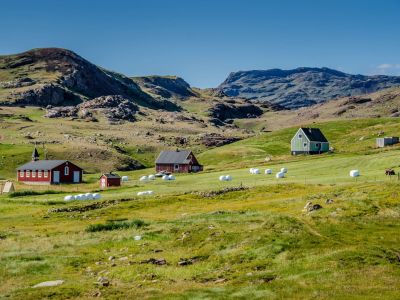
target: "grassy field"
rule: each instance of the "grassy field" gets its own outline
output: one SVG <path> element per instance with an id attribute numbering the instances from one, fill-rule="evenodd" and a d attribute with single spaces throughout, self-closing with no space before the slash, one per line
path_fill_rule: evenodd
<path id="1" fill-rule="evenodd" d="M 115 299 L 335 299 L 397 299 L 400 284 L 399 183 L 397 176 L 387 177 L 383 174 L 386 168 L 400 169 L 398 146 L 378 150 L 373 146 L 378 133 L 396 134 L 400 129 L 396 119 L 366 119 L 347 121 L 333 121 L 314 125 L 321 128 L 336 149 L 334 153 L 315 156 L 288 157 L 288 144 L 294 128 L 259 135 L 230 145 L 202 152 L 198 157 L 206 166 L 205 173 L 178 175 L 175 181 L 138 182 L 138 177 L 155 172 L 152 168 L 120 173 L 131 178 L 120 188 L 101 191 L 102 200 L 63 202 L 64 195 L 99 191 L 98 173 L 86 174 L 84 185 L 34 186 L 16 184 L 21 196 L 0 195 L 0 299 L 90 299 L 94 298 Z M 2 160 L 2 171 L 11 168 L 30 149 L 29 145 L 16 149 L 12 143 L 0 144 L 3 155 L 16 161 Z M 275 174 L 282 167 L 289 169 L 286 178 L 277 180 L 274 175 L 250 175 L 248 167 L 271 168 Z M 65 280 L 62 285 L 54 287 L 32 288 L 35 284 L 49 280 Z M 308 213 L 302 210 L 307 201 L 322 205 L 322 209 Z M 137 197 L 137 191 L 154 190 L 154 196 Z M 360 178 L 349 178 L 350 169 L 360 169 Z M 219 182 L 218 177 L 228 174 L 234 178 L 231 182 Z M 240 187 L 248 189 L 223 193 L 225 188 Z M 126 145 L 127 153 L 135 153 L 135 147 Z M 333 204 L 326 204 L 327 199 L 333 200 Z"/>
<path id="2" fill-rule="evenodd" d="M 68 298 L 87 299 L 98 296 L 108 299 L 131 298 L 176 299 L 242 298 L 303 299 L 308 298 L 331 299 L 395 299 L 400 282 L 398 220 L 400 213 L 397 183 L 357 183 L 343 185 L 299 184 L 271 184 L 209 198 L 191 194 L 177 194 L 125 201 L 83 212 L 48 212 L 52 208 L 65 206 L 44 201 L 1 200 L 0 277 L 2 281 L 0 295 L 9 299 Z M 147 224 L 141 227 L 99 232 L 88 232 L 89 225 L 135 220 L 142 220 Z M 32 289 L 33 284 L 61 278 L 66 283 L 57 287 Z M 321 204 L 323 209 L 307 214 L 301 210 L 307 201 Z M 110 285 L 105 287 L 95 284 L 100 276 L 109 280 Z M 149 263 L 152 258 L 166 260 L 165 266 Z M 88 203 L 70 203 L 69 208 L 81 207 Z M 178 262 L 187 260 L 192 263 L 181 267 Z M 325 204 L 325 199 L 334 199 L 334 204 Z M 140 241 L 134 239 L 135 234 L 143 237 Z"/>

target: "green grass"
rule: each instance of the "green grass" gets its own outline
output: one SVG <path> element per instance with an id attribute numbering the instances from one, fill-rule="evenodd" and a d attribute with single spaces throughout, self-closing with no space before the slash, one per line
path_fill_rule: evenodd
<path id="1" fill-rule="evenodd" d="M 400 207 L 397 177 L 386 177 L 383 172 L 387 167 L 400 171 L 399 148 L 374 149 L 376 133 L 382 130 L 388 135 L 395 134 L 400 128 L 395 119 L 377 119 L 318 123 L 336 150 L 334 154 L 288 157 L 288 143 L 295 128 L 264 134 L 236 143 L 204 152 L 199 157 L 206 166 L 206 172 L 195 174 L 178 174 L 175 181 L 157 180 L 145 183 L 137 181 L 140 176 L 154 173 L 153 169 L 120 173 L 131 178 L 120 188 L 101 191 L 102 200 L 63 202 L 64 195 L 98 190 L 98 174 L 85 174 L 86 183 L 81 185 L 61 186 L 58 194 L 47 193 L 37 186 L 31 187 L 34 194 L 12 198 L 0 195 L 0 298 L 15 299 L 90 299 L 99 292 L 106 299 L 352 299 L 397 299 L 400 282 L 400 244 L 399 229 Z M 250 175 L 249 166 L 272 169 L 274 173 L 283 167 L 289 168 L 286 178 L 278 180 L 272 175 Z M 197 192 L 216 191 L 242 184 L 250 189 L 206 197 Z M 31 289 L 38 282 L 57 279 L 66 280 L 63 285 L 51 288 Z M 322 205 L 323 209 L 310 213 L 302 212 L 307 201 Z M 100 287 L 95 283 L 100 276 L 110 280 L 110 287 Z M 229 174 L 233 177 L 233 182 L 219 182 L 218 176 Z M 137 191 L 154 190 L 154 196 L 138 197 Z M 360 178 L 349 178 L 350 169 L 360 169 Z M 97 203 L 105 204 L 90 210 L 75 209 Z M 167 260 L 165 266 L 148 263 L 161 258 Z M 75 208 L 55 213 L 53 208 Z M 12 154 L 12 145 L 3 145 L 4 149 Z M 126 150 L 133 155 L 136 148 L 127 146 Z M 180 266 L 182 260 L 190 260 L 192 264 Z M 133 238 L 137 235 L 143 236 L 139 242 Z M 267 155 L 273 158 L 268 162 L 263 161 Z M 333 199 L 333 204 L 326 204 L 326 199 Z"/>
<path id="2" fill-rule="evenodd" d="M 397 199 L 397 183 L 356 183 L 352 185 L 316 185 L 282 184 L 259 187 L 244 191 L 228 193 L 212 198 L 203 198 L 191 194 L 160 197 L 126 202 L 108 208 L 79 213 L 47 213 L 47 208 L 19 203 L 2 203 L 1 223 L 14 228 L 1 243 L 0 277 L 3 283 L 0 294 L 12 299 L 63 298 L 86 298 L 100 289 L 103 297 L 108 299 L 127 298 L 177 299 L 230 298 L 280 299 L 285 298 L 304 299 L 314 297 L 321 299 L 395 299 L 400 281 L 399 263 L 397 257 L 400 241 L 398 234 L 400 209 Z M 90 232 L 84 230 L 88 225 L 107 224 L 107 220 L 120 220 L 133 218 L 149 220 L 149 226 L 121 230 Z M 29 287 L 39 282 L 54 279 L 64 279 L 66 284 L 53 288 L 33 289 Z M 323 209 L 310 214 L 303 213 L 302 209 L 307 200 L 322 204 Z M 112 281 L 109 287 L 100 288 L 93 284 L 100 275 Z M 164 258 L 168 264 L 161 266 L 143 263 L 151 258 Z M 180 259 L 195 259 L 192 265 L 178 266 Z M 142 241 L 134 241 L 133 235 L 142 235 Z M 328 197 L 335 202 L 330 205 L 324 204 Z M 113 264 L 107 260 L 110 255 L 115 257 Z"/>

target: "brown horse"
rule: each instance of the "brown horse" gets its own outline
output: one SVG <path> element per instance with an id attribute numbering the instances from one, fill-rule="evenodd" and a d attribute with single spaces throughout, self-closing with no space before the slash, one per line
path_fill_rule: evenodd
<path id="1" fill-rule="evenodd" d="M 385 171 L 385 175 L 389 176 L 396 175 L 395 171 L 392 169 L 386 169 Z"/>

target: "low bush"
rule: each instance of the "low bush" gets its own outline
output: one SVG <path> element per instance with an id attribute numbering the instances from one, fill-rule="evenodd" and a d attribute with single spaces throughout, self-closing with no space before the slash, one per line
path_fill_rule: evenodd
<path id="1" fill-rule="evenodd" d="M 54 194 L 58 194 L 63 192 L 59 191 L 49 190 L 42 191 L 24 190 L 23 191 L 19 191 L 13 192 L 9 194 L 9 197 L 13 198 L 16 197 L 30 196 L 37 195 Z"/>
<path id="2" fill-rule="evenodd" d="M 144 221 L 139 219 L 134 219 L 136 220 L 128 221 L 114 221 L 108 222 L 104 224 L 93 224 L 89 225 L 86 229 L 87 232 L 91 232 L 108 231 L 123 229 L 134 228 L 138 228 L 148 225 Z"/>

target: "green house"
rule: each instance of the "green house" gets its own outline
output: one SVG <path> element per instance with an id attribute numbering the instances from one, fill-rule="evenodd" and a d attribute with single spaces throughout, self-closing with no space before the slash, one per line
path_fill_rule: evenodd
<path id="1" fill-rule="evenodd" d="M 291 141 L 291 151 L 292 155 L 305 154 L 318 154 L 330 151 L 329 150 L 329 143 L 328 141 L 319 128 L 299 128 L 299 129 L 294 136 Z"/>

